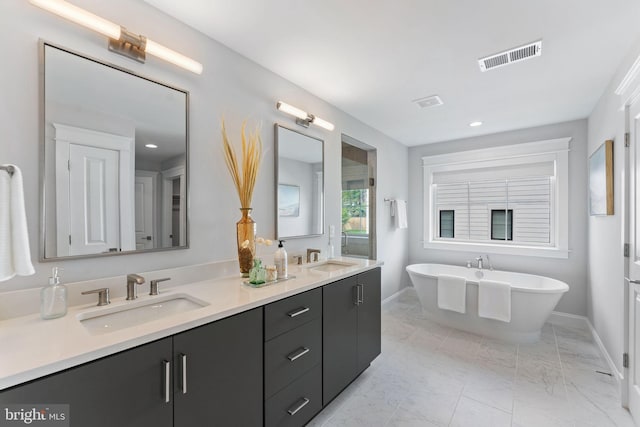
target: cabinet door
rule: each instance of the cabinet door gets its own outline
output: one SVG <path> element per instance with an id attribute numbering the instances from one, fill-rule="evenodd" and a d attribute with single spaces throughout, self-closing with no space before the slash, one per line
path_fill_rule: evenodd
<path id="1" fill-rule="evenodd" d="M 356 289 L 357 281 L 355 275 L 332 283 L 323 287 L 323 405 L 326 405 L 346 387 L 358 375 L 357 364 L 357 322 Z"/>
<path id="2" fill-rule="evenodd" d="M 263 422 L 263 343 L 262 308 L 258 308 L 174 336 L 175 373 L 174 380 L 174 414 L 175 426 L 181 427 L 224 426 L 261 426 Z M 183 378 L 184 358 L 186 358 L 186 376 Z"/>
<path id="3" fill-rule="evenodd" d="M 172 354 L 172 338 L 167 338 L 129 350 L 19 386 L 0 392 L 0 403 L 9 403 L 70 404 L 70 425 L 75 426 L 108 427 L 173 427 L 173 402 L 165 403 L 165 373 L 163 361 L 170 361 Z"/>
<path id="4" fill-rule="evenodd" d="M 358 283 L 361 287 L 360 294 L 361 302 L 358 306 L 358 372 L 364 371 L 370 364 L 381 352 L 381 268 L 377 268 L 358 275 Z"/>

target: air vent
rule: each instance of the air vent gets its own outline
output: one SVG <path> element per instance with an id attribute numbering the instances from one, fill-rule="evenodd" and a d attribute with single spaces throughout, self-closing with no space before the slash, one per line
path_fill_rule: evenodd
<path id="1" fill-rule="evenodd" d="M 437 95 L 427 97 L 418 99 L 412 101 L 422 108 L 426 108 L 438 106 L 443 105 L 443 102 L 441 98 Z"/>
<path id="2" fill-rule="evenodd" d="M 542 40 L 540 40 L 529 44 L 492 55 L 478 60 L 480 71 L 485 72 L 489 70 L 525 60 L 541 55 L 542 44 Z"/>

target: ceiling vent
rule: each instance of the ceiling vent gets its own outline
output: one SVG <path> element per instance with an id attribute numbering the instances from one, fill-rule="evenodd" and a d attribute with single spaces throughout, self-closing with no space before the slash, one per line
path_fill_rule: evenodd
<path id="1" fill-rule="evenodd" d="M 496 68 L 511 64 L 525 60 L 541 55 L 542 44 L 542 40 L 541 40 L 486 57 L 478 59 L 480 70 L 483 72 Z"/>
<path id="2" fill-rule="evenodd" d="M 443 102 L 441 98 L 437 95 L 432 95 L 434 96 L 431 96 L 414 100 L 412 101 L 422 108 L 426 108 L 438 106 L 443 105 Z"/>

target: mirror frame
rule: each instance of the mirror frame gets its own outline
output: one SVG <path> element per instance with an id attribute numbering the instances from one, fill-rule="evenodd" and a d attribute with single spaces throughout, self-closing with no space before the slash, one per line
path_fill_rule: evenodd
<path id="1" fill-rule="evenodd" d="M 326 199 L 325 194 L 325 153 L 324 140 L 301 132 L 275 122 L 274 127 L 274 145 L 275 167 L 274 175 L 275 179 L 275 185 L 274 189 L 275 197 L 275 234 L 277 240 L 284 240 L 304 238 L 323 236 L 325 231 L 326 213 L 326 203 L 323 202 L 322 213 L 322 229 L 320 233 L 303 235 L 289 236 L 280 236 L 279 225 L 279 199 L 278 195 L 279 175 L 279 142 L 278 129 L 281 128 L 297 133 L 305 137 L 313 139 L 321 143 L 322 151 L 322 189 L 323 201 Z"/>
<path id="2" fill-rule="evenodd" d="M 40 234 L 38 251 L 40 262 L 54 262 L 81 259 L 129 255 L 185 249 L 189 249 L 190 245 L 189 188 L 190 179 L 189 138 L 190 131 L 189 116 L 190 93 L 186 90 L 137 73 L 128 69 L 39 38 L 38 44 L 39 56 L 39 142 L 39 190 Z M 46 178 L 45 167 L 46 125 L 45 72 L 46 68 L 45 59 L 45 48 L 48 46 L 124 73 L 165 87 L 185 94 L 185 210 L 185 245 L 177 246 L 147 249 L 79 255 L 63 256 L 45 257 L 46 243 Z"/>

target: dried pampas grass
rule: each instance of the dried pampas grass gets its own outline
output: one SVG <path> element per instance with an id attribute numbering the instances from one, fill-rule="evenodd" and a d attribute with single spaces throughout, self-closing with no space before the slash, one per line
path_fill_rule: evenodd
<path id="1" fill-rule="evenodd" d="M 226 164 L 237 191 L 240 203 L 242 208 L 250 208 L 254 189 L 262 157 L 263 146 L 258 127 L 253 131 L 247 134 L 246 129 L 246 122 L 243 122 L 241 132 L 241 164 L 238 163 L 238 158 L 227 134 L 224 120 L 222 120 L 222 138 Z"/>

